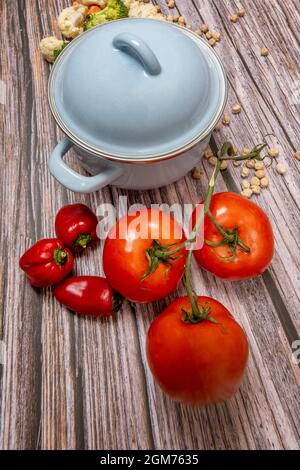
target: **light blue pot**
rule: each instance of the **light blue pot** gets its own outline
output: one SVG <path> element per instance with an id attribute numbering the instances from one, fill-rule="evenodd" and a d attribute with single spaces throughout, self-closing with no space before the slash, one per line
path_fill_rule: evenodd
<path id="1" fill-rule="evenodd" d="M 158 20 L 130 18 L 107 23 L 92 29 L 71 42 L 59 56 L 52 70 L 49 82 L 49 102 L 56 121 L 67 136 L 57 146 L 51 156 L 49 163 L 50 172 L 64 186 L 76 192 L 91 192 L 110 184 L 129 189 L 148 189 L 166 185 L 181 178 L 197 164 L 224 109 L 227 98 L 227 81 L 221 62 L 209 44 L 190 31 L 177 25 Z M 63 156 L 74 144 L 83 167 L 95 176 L 85 177 L 75 172 L 64 163 Z"/>

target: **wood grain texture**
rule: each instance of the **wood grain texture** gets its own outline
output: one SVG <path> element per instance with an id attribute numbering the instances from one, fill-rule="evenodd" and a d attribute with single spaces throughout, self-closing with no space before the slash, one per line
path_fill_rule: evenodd
<path id="1" fill-rule="evenodd" d="M 281 148 L 281 157 L 289 168 L 286 177 L 279 177 L 272 168 L 269 173 L 270 187 L 256 200 L 272 218 L 276 242 L 276 255 L 269 272 L 256 280 L 235 284 L 224 283 L 193 266 L 193 277 L 197 292 L 214 296 L 232 311 L 246 330 L 251 348 L 251 355 L 247 376 L 239 393 L 225 404 L 199 409 L 181 406 L 168 399 L 154 383 L 146 362 L 144 346 L 146 333 L 151 321 L 171 299 L 148 306 L 126 304 L 114 320 L 92 320 L 72 315 L 53 300 L 50 290 L 42 292 L 31 289 L 17 266 L 19 257 L 26 248 L 38 238 L 53 235 L 53 215 L 64 203 L 81 201 L 95 208 L 102 202 L 113 202 L 117 207 L 120 196 L 127 195 L 130 203 L 196 203 L 203 196 L 211 168 L 203 163 L 203 178 L 196 182 L 188 175 L 175 185 L 147 192 L 132 192 L 109 187 L 91 195 L 78 195 L 65 190 L 51 177 L 47 169 L 49 155 L 61 135 L 52 118 L 46 96 L 49 65 L 42 60 L 38 50 L 39 38 L 57 32 L 55 21 L 59 11 L 71 2 L 64 0 L 0 0 L 1 19 L 0 78 L 6 87 L 6 102 L 0 105 L 1 152 L 0 195 L 2 217 L 0 227 L 0 287 L 1 305 L 0 338 L 6 344 L 6 364 L 1 367 L 1 410 L 0 445 L 2 449 L 136 449 L 300 449 L 300 371 L 291 358 L 291 342 L 297 339 L 300 330 L 299 301 L 299 250 L 300 228 L 299 163 L 291 155 L 300 148 L 299 117 L 300 94 L 299 45 L 299 9 L 296 1 L 252 0 L 245 2 L 247 15 L 234 26 L 228 18 L 241 4 L 232 0 L 176 0 L 177 9 L 195 28 L 204 21 L 223 34 L 216 50 L 225 64 L 230 86 L 228 109 L 239 101 L 244 111 L 232 119 L 232 125 L 215 134 L 213 144 L 218 146 L 226 139 L 231 139 L 239 148 L 253 146 L 271 131 L 268 143 Z M 101 248 L 78 258 L 77 271 L 84 274 L 101 274 Z M 232 166 L 218 182 L 218 190 L 238 190 L 240 183 L 239 169 Z M 267 45 L 271 55 L 267 58 L 260 57 L 260 47 Z M 73 167 L 82 172 L 71 151 L 68 160 Z M 159 2 L 163 10 L 168 11 L 164 2 Z"/>

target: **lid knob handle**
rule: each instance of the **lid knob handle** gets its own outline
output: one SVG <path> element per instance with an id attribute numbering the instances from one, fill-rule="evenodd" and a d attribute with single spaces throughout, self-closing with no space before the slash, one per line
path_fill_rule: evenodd
<path id="1" fill-rule="evenodd" d="M 119 33 L 113 40 L 113 46 L 118 49 L 127 53 L 136 59 L 141 62 L 146 72 L 152 75 L 158 75 L 161 71 L 161 66 L 156 56 L 150 47 L 140 37 L 130 33 Z"/>

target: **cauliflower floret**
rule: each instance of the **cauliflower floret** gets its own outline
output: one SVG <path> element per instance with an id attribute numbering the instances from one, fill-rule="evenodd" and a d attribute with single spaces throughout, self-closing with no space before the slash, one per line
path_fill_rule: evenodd
<path id="1" fill-rule="evenodd" d="M 166 20 L 166 19 L 165 15 L 157 11 L 157 7 L 154 5 L 150 3 L 142 3 L 138 1 L 126 0 L 125 4 L 129 8 L 129 12 L 128 17 L 132 17 L 153 18 L 162 20 Z"/>
<path id="2" fill-rule="evenodd" d="M 46 37 L 41 40 L 40 45 L 40 50 L 42 54 L 42 55 L 48 62 L 52 63 L 55 61 L 57 54 L 55 51 L 59 51 L 63 48 L 64 44 L 64 41 L 60 40 L 53 36 L 49 36 L 51 37 Z"/>
<path id="3" fill-rule="evenodd" d="M 74 38 L 83 32 L 83 25 L 85 20 L 87 11 L 88 11 L 88 7 L 83 5 L 75 4 L 72 6 L 64 9 L 60 14 L 58 18 L 58 25 L 63 35 L 67 38 Z"/>
<path id="4" fill-rule="evenodd" d="M 88 6 L 96 5 L 100 7 L 102 7 L 104 6 L 106 2 L 103 0 L 77 0 L 77 3 L 79 3 L 83 5 Z"/>

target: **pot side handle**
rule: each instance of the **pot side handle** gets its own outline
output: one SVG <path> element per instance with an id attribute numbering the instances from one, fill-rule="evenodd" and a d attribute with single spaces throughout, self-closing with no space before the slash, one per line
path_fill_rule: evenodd
<path id="1" fill-rule="evenodd" d="M 54 176 L 57 181 L 67 188 L 75 192 L 84 193 L 89 193 L 101 189 L 116 179 L 122 172 L 121 168 L 109 167 L 104 171 L 97 175 L 93 176 L 84 176 L 71 169 L 63 160 L 63 157 L 74 144 L 65 136 L 57 145 L 51 155 L 48 165 L 50 173 Z"/>

